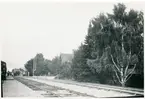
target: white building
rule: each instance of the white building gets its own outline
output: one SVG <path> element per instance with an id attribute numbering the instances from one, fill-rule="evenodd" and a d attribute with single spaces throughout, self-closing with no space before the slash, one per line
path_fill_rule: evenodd
<path id="1" fill-rule="evenodd" d="M 62 64 L 63 63 L 67 63 L 65 62 L 70 63 L 71 63 L 73 58 L 73 54 L 71 54 L 61 53 L 60 56 Z"/>

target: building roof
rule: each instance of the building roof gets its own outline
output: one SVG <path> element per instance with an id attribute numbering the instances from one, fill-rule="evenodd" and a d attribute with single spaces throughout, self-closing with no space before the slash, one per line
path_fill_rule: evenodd
<path id="1" fill-rule="evenodd" d="M 73 54 L 71 54 L 61 53 L 60 55 L 62 63 L 67 62 L 71 62 L 73 58 Z"/>

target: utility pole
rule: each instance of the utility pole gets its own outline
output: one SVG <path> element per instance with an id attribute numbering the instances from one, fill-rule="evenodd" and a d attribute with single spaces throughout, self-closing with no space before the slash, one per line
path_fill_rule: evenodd
<path id="1" fill-rule="evenodd" d="M 34 57 L 33 62 L 33 75 L 34 77 L 34 73 L 36 69 L 37 60 L 36 57 Z"/>

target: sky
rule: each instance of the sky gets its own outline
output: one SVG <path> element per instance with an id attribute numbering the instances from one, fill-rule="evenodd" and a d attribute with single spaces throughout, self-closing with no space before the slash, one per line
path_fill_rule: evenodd
<path id="1" fill-rule="evenodd" d="M 50 60 L 61 53 L 68 53 L 72 54 L 74 49 L 77 49 L 79 46 L 84 40 L 87 33 L 88 26 L 91 19 L 91 18 L 95 17 L 101 13 L 112 13 L 113 5 L 118 3 L 116 2 L 62 2 L 0 2 L 0 51 L 1 59 L 7 62 L 8 69 L 10 69 L 24 67 L 24 64 L 30 59 L 34 57 L 38 53 L 42 53 L 46 59 L 50 59 Z M 144 4 L 143 2 L 126 2 L 125 4 L 128 9 L 132 8 L 138 10 L 143 10 Z"/>

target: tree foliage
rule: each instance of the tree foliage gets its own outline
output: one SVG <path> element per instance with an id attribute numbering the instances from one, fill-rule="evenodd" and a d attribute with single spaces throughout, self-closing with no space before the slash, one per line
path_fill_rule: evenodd
<path id="1" fill-rule="evenodd" d="M 26 65 L 25 63 L 25 68 L 29 73 L 30 76 L 34 75 L 33 74 L 33 59 L 29 59 L 31 60 L 27 61 Z"/>
<path id="2" fill-rule="evenodd" d="M 61 58 L 58 56 L 55 57 L 51 60 L 46 59 L 44 58 L 42 53 L 38 53 L 37 55 L 36 53 L 36 56 L 28 61 L 25 65 L 25 66 L 26 69 L 29 73 L 31 77 L 33 74 L 33 70 L 34 72 L 34 74 L 35 76 L 46 75 L 58 75 L 58 74 L 64 77 L 67 77 L 68 74 L 70 77 L 70 68 L 67 63 L 63 64 L 61 62 Z M 36 68 L 35 72 L 33 69 L 33 65 L 35 61 L 37 63 L 34 64 L 36 64 Z M 34 58 L 35 60 L 34 62 Z"/>
<path id="3" fill-rule="evenodd" d="M 126 8 L 124 4 L 119 4 L 114 6 L 113 13 L 114 14 L 109 14 L 109 13 L 106 15 L 101 13 L 100 15 L 95 18 L 91 19 L 90 23 L 89 24 L 88 33 L 85 39 L 85 42 L 81 46 L 74 54 L 73 65 L 72 64 L 74 75 L 75 76 L 76 74 L 76 77 L 82 77 L 79 75 L 84 74 L 84 73 L 86 69 L 88 70 L 90 74 L 93 73 L 93 75 L 98 75 L 100 82 L 102 78 L 107 81 L 102 81 L 105 82 L 109 82 L 106 80 L 111 80 L 112 82 L 118 80 L 117 82 L 120 82 L 123 86 L 126 82 L 131 76 L 133 72 L 139 73 L 143 74 L 143 35 L 143 27 L 144 25 L 143 12 L 136 11 L 132 9 L 128 12 L 126 12 Z M 131 69 L 131 72 L 129 72 L 129 69 Z"/>

